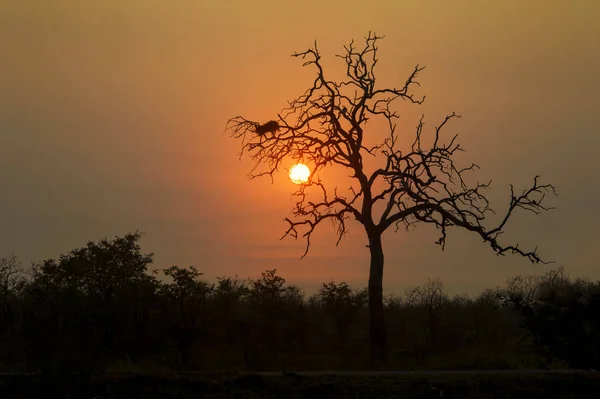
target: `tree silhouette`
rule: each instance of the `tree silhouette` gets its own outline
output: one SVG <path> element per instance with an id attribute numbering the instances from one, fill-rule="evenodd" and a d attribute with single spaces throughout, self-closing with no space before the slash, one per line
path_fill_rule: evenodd
<path id="1" fill-rule="evenodd" d="M 353 290 L 347 283 L 343 282 L 337 284 L 333 281 L 322 284 L 316 296 L 316 298 L 334 326 L 334 333 L 332 346 L 337 347 L 346 345 L 352 326 L 359 317 L 360 311 L 367 301 L 368 294 L 366 289 L 358 290 Z"/>
<path id="2" fill-rule="evenodd" d="M 31 269 L 22 271 L 16 258 L 0 259 L 0 276 L 13 275 L 4 286 L 4 302 L 8 301 L 11 308 L 0 313 L 0 372 L 31 372 L 44 374 L 184 370 L 238 371 L 245 365 L 248 370 L 355 369 L 362 366 L 369 353 L 368 334 L 367 294 L 365 289 L 352 289 L 345 283 L 327 282 L 309 299 L 298 286 L 288 284 L 274 269 L 244 280 L 223 276 L 213 285 L 195 268 L 170 267 L 160 272 L 148 270 L 153 255 L 141 253 L 138 243 L 140 233 L 90 243 L 57 258 L 34 263 Z M 423 286 L 407 290 L 404 296 L 387 295 L 385 305 L 389 343 L 388 366 L 398 369 L 452 369 L 540 367 L 598 367 L 600 335 L 600 283 L 583 279 L 571 280 L 560 267 L 539 277 L 520 276 L 508 280 L 504 286 L 487 290 L 474 299 L 464 296 L 447 297 L 440 280 L 430 280 Z"/>
<path id="3" fill-rule="evenodd" d="M 424 68 L 417 65 L 401 88 L 381 88 L 376 85 L 377 43 L 382 37 L 370 32 L 361 50 L 352 41 L 338 57 L 344 60 L 346 77 L 344 81 L 333 81 L 326 77 L 317 46 L 292 56 L 304 60 L 304 65 L 316 68 L 316 78 L 306 92 L 292 101 L 278 116 L 279 129 L 268 135 L 257 135 L 256 130 L 257 122 L 238 116 L 229 120 L 227 127 L 231 137 L 242 140 L 241 158 L 245 153 L 255 162 L 249 177 L 267 176 L 271 177 L 293 159 L 312 165 L 313 175 L 295 194 L 297 199 L 292 218 L 285 218 L 289 226 L 283 237 L 306 238 L 305 256 L 309 249 L 312 234 L 323 221 L 333 222 L 339 242 L 347 232 L 347 221 L 352 218 L 362 224 L 367 235 L 371 258 L 368 288 L 369 298 L 371 359 L 374 364 L 380 364 L 385 356 L 385 330 L 382 286 L 384 261 L 382 234 L 392 226 L 409 228 L 419 223 L 432 224 L 440 230 L 440 237 L 436 242 L 444 249 L 448 228 L 456 226 L 475 233 L 498 254 L 516 253 L 534 262 L 542 262 L 536 250 L 522 250 L 519 245 L 501 243 L 499 239 L 508 221 L 518 208 L 537 213 L 550 209 L 543 204 L 547 194 L 557 194 L 551 184 L 540 184 L 537 175 L 530 187 L 518 195 L 511 186 L 511 196 L 507 209 L 497 226 L 489 227 L 484 222 L 493 211 L 484 192 L 492 182 L 468 185 L 463 176 L 479 167 L 474 164 L 463 168 L 456 164 L 454 158 L 462 148 L 457 141 L 457 135 L 444 140 L 442 130 L 450 121 L 460 117 L 454 113 L 447 116 L 433 131 L 431 145 L 425 145 L 423 116 L 419 121 L 412 145 L 407 146 L 407 136 L 400 137 L 396 130 L 396 120 L 400 117 L 392 106 L 397 99 L 406 100 L 413 104 L 420 104 L 425 100 L 410 93 L 413 86 L 419 86 L 417 76 Z M 333 166 L 343 168 L 351 173 L 351 182 L 347 193 L 325 184 L 318 176 L 320 171 Z M 366 126 L 372 119 L 381 119 L 387 126 L 386 138 L 375 145 L 366 144 L 375 133 Z M 379 160 L 379 165 L 370 170 L 367 163 Z"/>
<path id="4" fill-rule="evenodd" d="M 24 326 L 25 355 L 32 369 L 57 369 L 62 371 L 92 369 L 126 354 L 136 356 L 144 336 L 148 321 L 149 299 L 155 289 L 155 279 L 147 273 L 147 267 L 152 261 L 152 254 L 142 254 L 138 242 L 142 234 L 137 232 L 110 240 L 104 239 L 97 242 L 88 242 L 86 246 L 71 251 L 57 259 L 48 259 L 33 265 L 29 283 L 23 288 L 24 304 Z"/>
<path id="5" fill-rule="evenodd" d="M 426 311 L 426 319 L 425 323 L 427 335 L 427 339 L 429 346 L 434 347 L 438 344 L 439 337 L 438 330 L 442 313 L 443 306 L 448 299 L 443 287 L 443 283 L 438 279 L 433 280 L 429 279 L 425 285 L 408 290 L 406 294 L 406 301 L 411 305 L 420 307 Z"/>
<path id="6" fill-rule="evenodd" d="M 14 292 L 21 279 L 19 278 L 22 271 L 21 263 L 15 255 L 13 255 L 8 258 L 0 258 L 0 333 L 13 334 L 15 326 L 14 303 Z"/>
<path id="7" fill-rule="evenodd" d="M 172 278 L 173 282 L 162 285 L 160 291 L 164 299 L 165 315 L 172 316 L 167 318 L 170 332 L 176 342 L 182 367 L 190 367 L 190 356 L 199 337 L 204 334 L 204 330 L 207 326 L 207 317 L 206 304 L 208 296 L 213 291 L 213 286 L 201 280 L 202 273 L 192 266 L 187 269 L 173 266 L 163 270 L 165 276 Z"/>
<path id="8" fill-rule="evenodd" d="M 286 279 L 276 274 L 276 268 L 262 272 L 260 278 L 249 280 L 249 290 L 246 298 L 249 332 L 250 337 L 243 338 L 250 341 L 245 349 L 246 364 L 252 369 L 262 368 L 261 357 L 268 352 L 292 352 L 301 346 L 304 330 L 303 326 L 299 322 L 299 317 L 303 316 L 304 295 L 298 287 L 286 284 Z"/>

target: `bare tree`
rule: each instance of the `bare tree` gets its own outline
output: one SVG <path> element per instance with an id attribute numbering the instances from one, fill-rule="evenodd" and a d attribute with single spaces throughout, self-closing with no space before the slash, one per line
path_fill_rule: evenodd
<path id="1" fill-rule="evenodd" d="M 420 105 L 425 98 L 417 98 L 411 92 L 423 67 L 417 65 L 401 88 L 381 88 L 376 85 L 377 43 L 382 37 L 370 32 L 362 48 L 357 48 L 354 41 L 344 47 L 345 53 L 337 56 L 345 63 L 346 78 L 342 81 L 329 80 L 324 71 L 317 46 L 292 56 L 305 61 L 303 65 L 315 68 L 316 76 L 311 87 L 278 115 L 278 130 L 273 130 L 270 135 L 258 134 L 256 127 L 261 123 L 238 116 L 229 120 L 227 130 L 233 138 L 240 139 L 242 143 L 241 158 L 245 153 L 255 162 L 249 177 L 267 176 L 271 177 L 288 163 L 300 159 L 314 170 L 309 180 L 300 186 L 295 195 L 297 199 L 292 218 L 285 219 L 289 226 L 284 236 L 306 238 L 306 254 L 310 247 L 312 232 L 324 221 L 333 222 L 339 242 L 348 231 L 348 221 L 353 218 L 365 227 L 371 256 L 369 280 L 370 343 L 372 359 L 376 365 L 382 362 L 385 352 L 385 331 L 382 288 L 384 257 L 381 236 L 391 226 L 408 228 L 419 223 L 433 224 L 440 230 L 439 245 L 444 248 L 448 228 L 456 226 L 478 234 L 497 254 L 516 253 L 534 262 L 542 262 L 536 250 L 523 250 L 519 245 L 502 243 L 498 240 L 508 221 L 517 209 L 539 213 L 550 208 L 544 205 L 547 194 L 555 194 L 555 188 L 548 184 L 540 184 L 537 175 L 530 187 L 519 194 L 511 187 L 511 196 L 507 210 L 496 226 L 483 225 L 488 215 L 494 213 L 484 192 L 491 182 L 469 186 L 462 177 L 478 166 L 458 167 L 453 156 L 463 148 L 457 143 L 457 135 L 443 140 L 442 130 L 450 121 L 459 117 L 454 113 L 447 116 L 432 132 L 431 145 L 425 145 L 423 138 L 424 119 L 419 120 L 412 145 L 396 133 L 396 121 L 399 116 L 392 106 L 397 99 Z M 325 184 L 319 177 L 319 171 L 332 166 L 341 167 L 350 172 L 351 183 L 347 193 Z M 374 138 L 366 123 L 372 119 L 381 119 L 387 126 L 386 138 L 373 147 L 366 140 Z M 370 171 L 364 161 L 369 157 L 381 163 Z"/>

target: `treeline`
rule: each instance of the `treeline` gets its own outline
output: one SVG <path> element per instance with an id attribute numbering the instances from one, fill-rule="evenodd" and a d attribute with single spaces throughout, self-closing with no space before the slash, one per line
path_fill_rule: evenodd
<path id="1" fill-rule="evenodd" d="M 317 294 L 307 298 L 299 287 L 289 284 L 272 269 L 255 279 L 223 277 L 212 283 L 205 280 L 197 269 L 174 266 L 162 271 L 151 270 L 152 254 L 141 253 L 139 245 L 140 233 L 110 239 L 90 243 L 56 259 L 48 259 L 24 270 L 16 257 L 0 259 L 0 372 L 93 373 L 108 371 L 355 369 L 364 369 L 368 366 L 367 290 L 352 288 L 343 282 L 324 282 Z M 475 298 L 447 295 L 440 280 L 432 280 L 399 296 L 388 296 L 385 307 L 389 350 L 386 367 L 396 369 L 491 369 L 557 367 L 592 368 L 598 366 L 600 342 L 600 282 L 569 278 L 561 268 L 538 277 L 516 276 L 503 286 L 488 290 Z"/>

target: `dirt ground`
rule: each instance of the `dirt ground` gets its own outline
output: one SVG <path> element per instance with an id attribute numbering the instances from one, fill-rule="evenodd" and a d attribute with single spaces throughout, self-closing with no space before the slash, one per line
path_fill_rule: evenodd
<path id="1" fill-rule="evenodd" d="M 409 376 L 326 376 L 304 376 L 295 374 L 266 376 L 251 374 L 204 374 L 134 375 L 69 376 L 41 376 L 5 375 L 0 377 L 0 398 L 6 399 L 19 398 L 76 398 L 97 399 L 128 398 L 287 398 L 462 398 L 508 398 L 512 399 L 527 398 L 575 398 L 580 399 L 600 397 L 600 378 L 595 374 L 552 375 L 546 374 L 512 375 L 508 374 L 492 375 L 461 374 L 453 375 L 417 374 Z"/>

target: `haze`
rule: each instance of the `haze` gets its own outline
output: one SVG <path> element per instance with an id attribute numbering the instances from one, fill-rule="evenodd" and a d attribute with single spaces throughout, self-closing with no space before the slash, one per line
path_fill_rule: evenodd
<path id="1" fill-rule="evenodd" d="M 345 281 L 362 288 L 368 277 L 367 237 L 357 224 L 337 249 L 332 231 L 325 225 L 307 258 L 300 260 L 304 242 L 278 241 L 286 226 L 282 219 L 291 211 L 290 194 L 296 189 L 284 170 L 279 181 L 247 179 L 250 163 L 238 160 L 239 144 L 222 134 L 227 119 L 240 114 L 259 121 L 269 120 L 310 84 L 314 73 L 289 54 L 309 48 L 316 39 L 327 66 L 334 75 L 342 65 L 334 58 L 352 38 L 359 41 L 371 30 L 387 37 L 380 44 L 379 83 L 392 86 L 404 83 L 415 64 L 427 65 L 419 80 L 427 100 L 421 108 L 407 107 L 402 125 L 409 129 L 423 111 L 430 129 L 452 111 L 464 116 L 448 128 L 447 134 L 458 133 L 466 152 L 462 159 L 479 163 L 478 180 L 493 180 L 491 199 L 499 214 L 506 209 L 510 183 L 524 189 L 536 174 L 558 187 L 560 196 L 551 202 L 558 209 L 537 217 L 523 212 L 516 217 L 503 238 L 531 248 L 538 244 L 542 256 L 556 261 L 556 265 L 534 265 L 516 256 L 498 257 L 475 236 L 451 229 L 444 252 L 433 242 L 439 237 L 432 228 L 420 227 L 408 235 L 403 232 L 385 235 L 385 291 L 390 294 L 439 276 L 450 293 L 476 293 L 516 274 L 541 273 L 563 264 L 570 275 L 599 278 L 595 249 L 600 218 L 597 208 L 599 195 L 600 87 L 600 3 L 591 0 L 566 2 L 545 0 L 480 2 L 464 1 L 308 1 L 300 2 L 264 1 L 27 1 L 19 0 L 0 5 L 0 257 L 16 253 L 26 264 L 59 255 L 93 240 L 143 230 L 143 250 L 156 253 L 155 267 L 195 265 L 210 278 L 223 275 L 258 276 L 264 269 L 275 269 L 289 281 L 311 291 L 323 280 Z"/>

